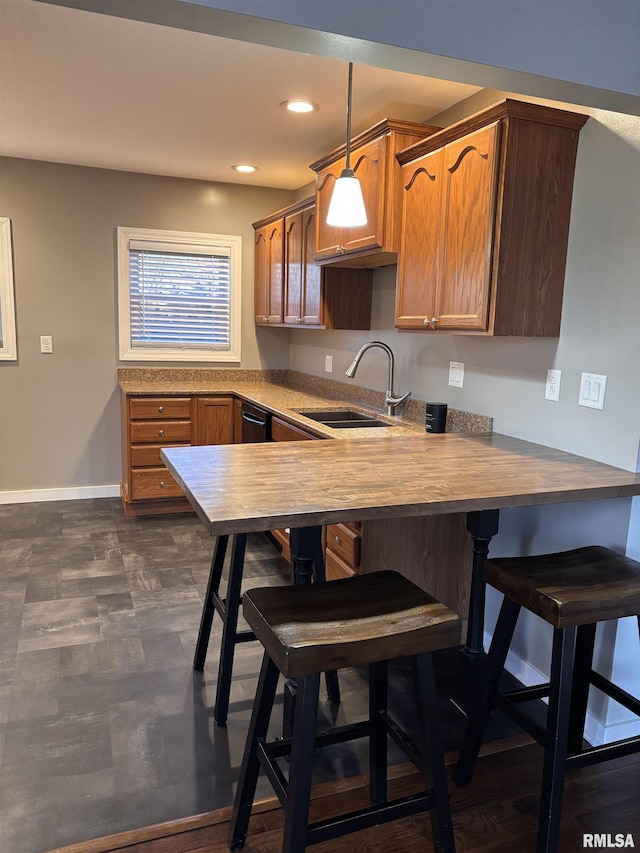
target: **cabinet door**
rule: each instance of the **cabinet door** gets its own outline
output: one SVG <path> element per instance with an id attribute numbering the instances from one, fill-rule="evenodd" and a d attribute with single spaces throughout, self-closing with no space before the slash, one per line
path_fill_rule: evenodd
<path id="1" fill-rule="evenodd" d="M 432 319 L 435 315 L 442 235 L 441 214 L 443 149 L 440 149 L 402 166 L 403 217 L 402 238 L 397 270 L 396 315 L 395 324 L 397 328 L 416 329 L 430 328 Z"/>
<path id="2" fill-rule="evenodd" d="M 302 315 L 303 263 L 303 230 L 302 211 L 285 217 L 284 221 L 285 259 L 284 304 L 284 323 L 289 324 L 300 324 Z"/>
<path id="3" fill-rule="evenodd" d="M 444 150 L 443 219 L 444 243 L 437 299 L 439 328 L 483 330 L 488 328 L 492 251 L 496 202 L 499 126 L 494 123 L 446 146 Z"/>
<path id="4" fill-rule="evenodd" d="M 255 267 L 254 271 L 255 287 L 255 323 L 260 324 L 273 324 L 282 323 L 283 316 L 284 252 L 284 223 L 281 219 L 255 230 Z"/>
<path id="5" fill-rule="evenodd" d="M 343 252 L 342 248 L 348 239 L 346 229 L 333 227 L 325 223 L 335 183 L 344 168 L 345 161 L 344 157 L 317 173 L 316 206 L 317 215 L 315 233 L 315 258 L 319 259 L 337 256 Z"/>
<path id="6" fill-rule="evenodd" d="M 302 278 L 301 305 L 300 314 L 303 324 L 310 325 L 322 325 L 324 321 L 323 298 L 323 268 L 315 262 L 316 207 L 314 206 L 301 211 L 302 243 Z"/>
<path id="7" fill-rule="evenodd" d="M 196 443 L 199 445 L 230 444 L 234 443 L 234 420 L 233 401 L 232 397 L 197 398 L 197 414 Z"/>
<path id="8" fill-rule="evenodd" d="M 384 231 L 386 172 L 386 161 L 385 156 L 388 138 L 385 136 L 374 140 L 355 149 L 351 155 L 352 168 L 361 185 L 367 218 L 367 225 L 347 229 L 346 241 L 343 245 L 347 253 L 369 248 L 381 248 L 384 243 Z"/>

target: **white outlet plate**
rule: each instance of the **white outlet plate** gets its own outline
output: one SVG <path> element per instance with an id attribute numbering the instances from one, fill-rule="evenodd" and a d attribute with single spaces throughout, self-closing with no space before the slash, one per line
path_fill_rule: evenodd
<path id="1" fill-rule="evenodd" d="M 545 399 L 558 402 L 560 393 L 561 375 L 562 371 L 558 369 L 549 369 L 547 372 Z"/>
<path id="2" fill-rule="evenodd" d="M 450 364 L 448 385 L 450 386 L 462 388 L 464 381 L 464 375 L 465 363 L 451 361 Z"/>
<path id="3" fill-rule="evenodd" d="M 325 355 L 325 372 L 331 373 L 333 369 L 333 360 L 332 355 Z"/>
<path id="4" fill-rule="evenodd" d="M 582 406 L 602 410 L 604 407 L 604 402 L 607 379 L 607 375 L 601 375 L 582 372 L 578 404 Z"/>
<path id="5" fill-rule="evenodd" d="M 51 335 L 44 335 L 40 337 L 40 353 L 53 353 L 53 341 Z"/>

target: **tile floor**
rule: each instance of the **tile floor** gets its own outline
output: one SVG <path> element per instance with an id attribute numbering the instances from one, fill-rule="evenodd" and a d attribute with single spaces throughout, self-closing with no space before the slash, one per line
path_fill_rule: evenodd
<path id="1" fill-rule="evenodd" d="M 262 652 L 255 642 L 237 648 L 228 727 L 216 727 L 212 717 L 221 621 L 216 617 L 204 674 L 192 671 L 192 660 L 213 546 L 201 523 L 193 516 L 141 519 L 125 519 L 118 499 L 103 499 L 0 506 L 0 850 L 4 853 L 34 853 L 128 829 L 205 812 L 232 803 Z M 289 582 L 289 567 L 265 536 L 250 536 L 243 585 Z M 325 701 L 321 712 L 342 722 L 356 720 L 367 708 L 362 672 L 344 670 L 341 676 L 342 702 L 338 710 Z M 363 771 L 364 743 L 323 749 L 317 758 L 318 781 L 337 774 L 350 775 Z M 401 715 L 410 677 L 399 667 L 391 684 L 392 699 Z M 458 739 L 460 725 L 449 708 L 449 738 Z M 276 710 L 272 724 L 277 735 L 281 718 Z M 271 793 L 265 783 L 258 794 Z"/>

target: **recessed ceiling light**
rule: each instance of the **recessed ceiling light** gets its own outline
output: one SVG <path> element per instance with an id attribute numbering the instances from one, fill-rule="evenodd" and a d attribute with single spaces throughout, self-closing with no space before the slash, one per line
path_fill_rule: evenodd
<path id="1" fill-rule="evenodd" d="M 246 164 L 238 164 L 231 167 L 235 171 L 242 173 L 252 173 L 258 171 L 258 167 L 252 165 Z"/>
<path id="2" fill-rule="evenodd" d="M 281 102 L 281 106 L 292 112 L 299 113 L 306 113 L 316 111 L 318 110 L 318 106 L 308 101 L 301 99 L 294 99 Z"/>

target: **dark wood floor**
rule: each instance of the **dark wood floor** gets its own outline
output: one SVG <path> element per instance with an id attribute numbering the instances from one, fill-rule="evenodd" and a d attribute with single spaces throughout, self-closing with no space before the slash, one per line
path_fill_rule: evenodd
<path id="1" fill-rule="evenodd" d="M 527 853 L 535 850 L 538 793 L 542 762 L 541 748 L 536 744 L 522 745 L 526 738 L 512 738 L 504 742 L 505 750 L 495 743 L 481 758 L 471 785 L 464 789 L 450 787 L 457 853 Z M 566 781 L 560 849 L 561 853 L 585 849 L 584 835 L 588 833 L 631 836 L 636 847 L 640 845 L 640 757 L 617 760 L 608 764 L 573 772 Z M 51 853 L 136 853 L 228 853 L 229 808 L 188 820 L 167 824 L 60 849 Z M 429 853 L 433 851 L 428 816 L 418 815 L 310 848 L 320 853 Z M 324 783 L 314 788 L 311 817 L 316 820 L 366 805 L 368 792 L 364 777 L 353 777 L 333 783 Z M 272 797 L 255 805 L 245 850 L 249 853 L 280 853 L 282 840 L 282 811 Z M 420 777 L 407 765 L 397 765 L 391 772 L 390 796 L 399 796 L 420 790 Z M 455 753 L 448 755 L 449 767 L 455 760 Z"/>

